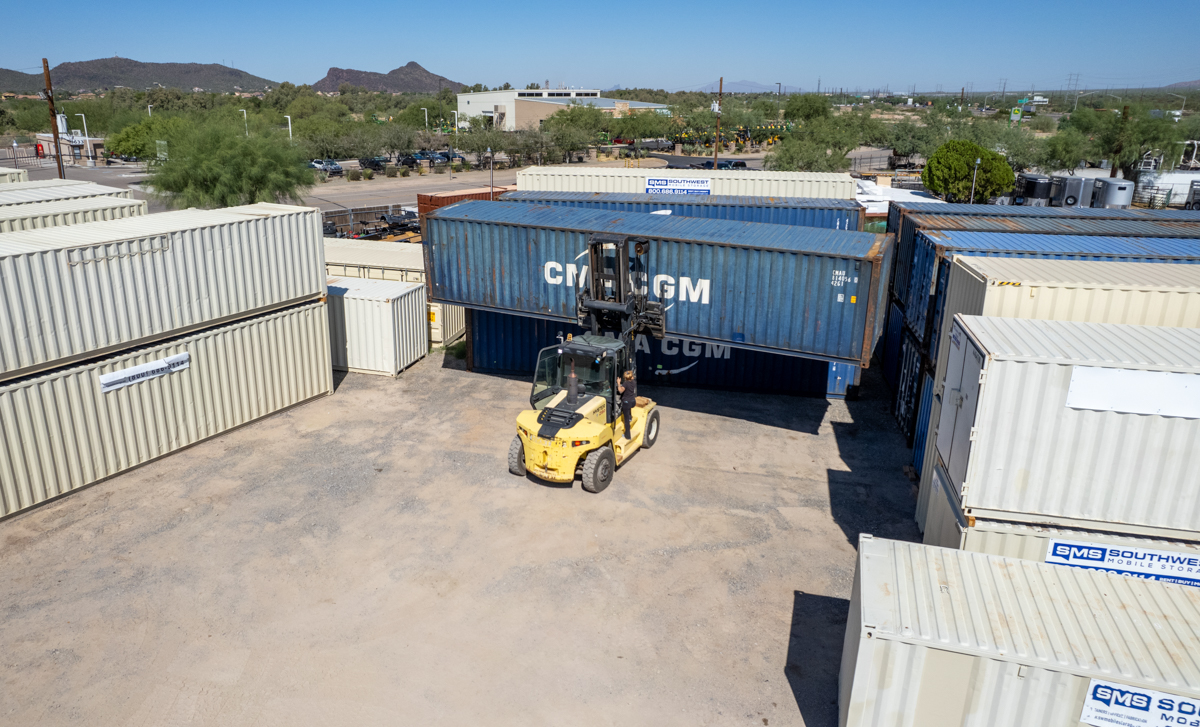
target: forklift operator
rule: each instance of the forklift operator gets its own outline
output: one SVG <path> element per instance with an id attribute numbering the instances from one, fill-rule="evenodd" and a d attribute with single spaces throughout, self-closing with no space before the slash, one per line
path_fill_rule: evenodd
<path id="1" fill-rule="evenodd" d="M 620 393 L 621 415 L 624 421 L 624 436 L 626 440 L 631 439 L 631 435 L 630 428 L 631 424 L 632 410 L 636 404 L 637 393 L 636 388 L 636 382 L 634 378 L 634 374 L 632 370 L 626 370 L 623 375 L 623 381 L 618 383 L 618 389 Z"/>

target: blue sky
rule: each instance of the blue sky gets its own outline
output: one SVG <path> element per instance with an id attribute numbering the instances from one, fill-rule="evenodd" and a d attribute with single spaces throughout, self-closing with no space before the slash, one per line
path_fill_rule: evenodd
<path id="1" fill-rule="evenodd" d="M 276 81 L 316 82 L 331 66 L 385 72 L 413 60 L 435 73 L 466 83 L 525 85 L 533 81 L 589 87 L 647 87 L 686 91 L 723 78 L 812 89 L 816 87 L 881 88 L 956 91 L 969 83 L 976 92 L 995 90 L 1007 78 L 1009 90 L 1064 88 L 1069 73 L 1079 73 L 1086 88 L 1155 86 L 1200 78 L 1200 56 L 1195 46 L 1160 22 L 1136 22 L 1136 9 L 1124 1 L 1094 0 L 1084 3 L 1007 1 L 970 3 L 943 0 L 743 3 L 697 1 L 682 3 L 569 3 L 535 0 L 520 2 L 387 3 L 378 1 L 261 3 L 220 0 L 184 4 L 125 0 L 71 5 L 70 31 L 6 33 L 0 48 L 0 67 L 35 72 L 43 55 L 53 64 L 117 55 L 149 62 L 221 62 Z"/>

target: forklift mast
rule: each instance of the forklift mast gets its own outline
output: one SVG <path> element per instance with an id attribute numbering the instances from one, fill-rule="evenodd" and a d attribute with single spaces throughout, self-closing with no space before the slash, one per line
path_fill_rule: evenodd
<path id="1" fill-rule="evenodd" d="M 593 233 L 588 240 L 588 275 L 583 286 L 577 293 L 577 314 L 579 325 L 590 330 L 594 336 L 612 332 L 622 340 L 631 359 L 633 353 L 632 336 L 639 333 L 648 333 L 660 339 L 665 337 L 665 317 L 661 301 L 649 301 L 647 293 L 648 279 L 647 264 L 649 243 L 647 239 Z"/>

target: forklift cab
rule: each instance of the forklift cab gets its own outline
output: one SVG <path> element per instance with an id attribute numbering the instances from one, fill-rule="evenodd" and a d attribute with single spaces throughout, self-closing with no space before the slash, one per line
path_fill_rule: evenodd
<path id="1" fill-rule="evenodd" d="M 567 389 L 569 376 L 573 370 L 578 380 L 580 393 L 586 396 L 601 396 L 607 403 L 607 423 L 613 422 L 616 416 L 618 395 L 617 384 L 622 373 L 630 367 L 629 349 L 620 339 L 597 335 L 585 334 L 544 349 L 539 353 L 530 400 L 532 408 L 541 411 L 560 393 Z"/>

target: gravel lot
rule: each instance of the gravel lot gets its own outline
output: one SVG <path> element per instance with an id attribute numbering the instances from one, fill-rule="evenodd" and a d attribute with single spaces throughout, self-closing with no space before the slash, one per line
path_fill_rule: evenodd
<path id="1" fill-rule="evenodd" d="M 395 379 L 349 374 L 335 393 L 0 523 L 0 724 L 13 725 L 811 725 L 836 725 L 836 681 L 858 532 L 915 540 L 911 486 L 900 471 L 911 455 L 892 422 L 878 374 L 867 372 L 862 400 L 849 402 L 644 387 L 664 408 L 659 445 L 634 457 L 601 495 L 510 476 L 504 464 L 515 415 L 527 401 L 526 381 L 465 373 L 457 360 L 437 354 Z"/>

